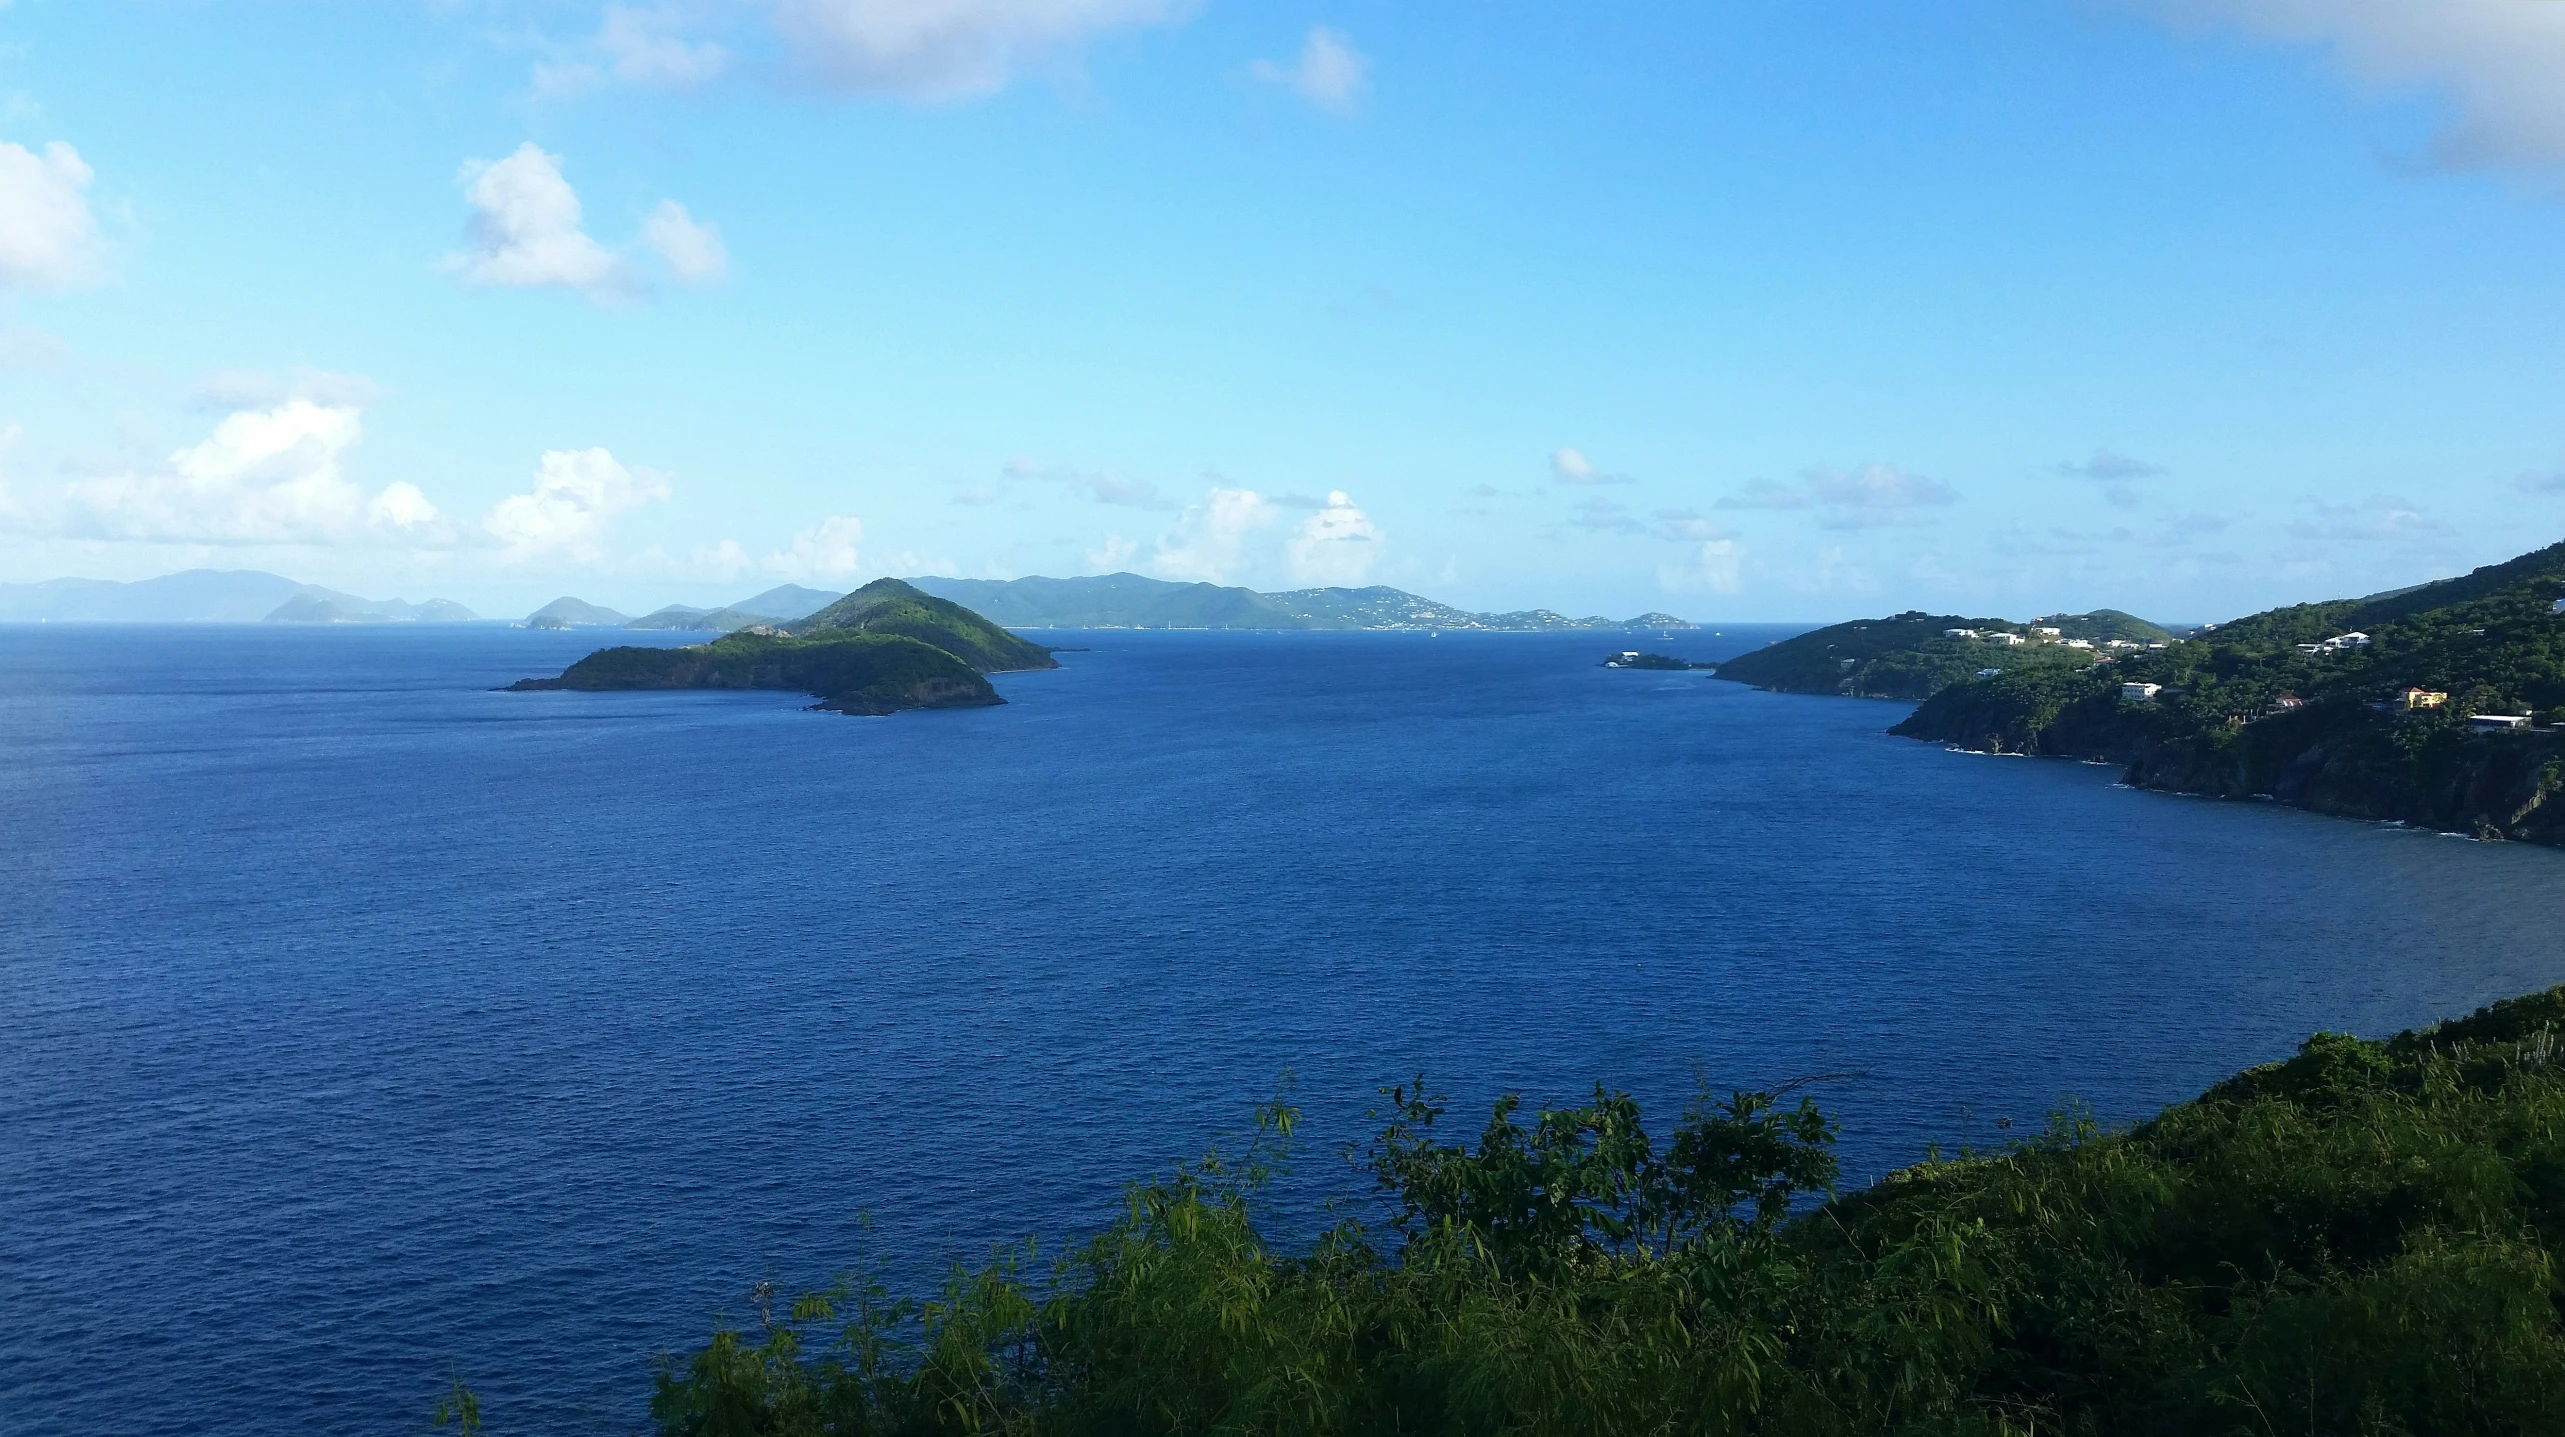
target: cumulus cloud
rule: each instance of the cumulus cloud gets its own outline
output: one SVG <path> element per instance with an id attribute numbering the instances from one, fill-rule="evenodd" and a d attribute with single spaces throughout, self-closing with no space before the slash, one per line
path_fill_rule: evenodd
<path id="1" fill-rule="evenodd" d="M 1552 452 L 1550 466 L 1553 479 L 1562 484 L 1581 487 L 1632 482 L 1629 476 L 1599 471 L 1583 453 L 1573 447 L 1562 447 Z"/>
<path id="2" fill-rule="evenodd" d="M 728 260 L 726 248 L 717 227 L 695 221 L 681 203 L 666 199 L 655 209 L 643 228 L 643 243 L 660 258 L 674 277 L 684 283 L 711 283 L 726 276 Z"/>
<path id="3" fill-rule="evenodd" d="M 295 397 L 271 408 L 240 410 L 225 416 L 200 443 L 176 450 L 161 464 L 76 480 L 64 489 L 62 507 L 43 526 L 70 535 L 107 539 L 228 545 L 320 545 L 403 536 L 415 540 L 436 537 L 441 515 L 418 488 L 397 482 L 370 493 L 346 475 L 345 460 L 362 439 L 361 413 L 354 407 Z"/>
<path id="4" fill-rule="evenodd" d="M 447 266 L 470 284 L 514 287 L 560 286 L 598 294 L 621 290 L 629 284 L 621 259 L 582 229 L 582 206 L 560 170 L 560 159 L 528 141 L 503 161 L 469 161 L 459 175 L 474 213 L 468 228 L 471 249 L 448 258 Z"/>
<path id="5" fill-rule="evenodd" d="M 94 174 L 71 145 L 55 141 L 38 153 L 16 143 L 0 143 L 0 288 L 68 289 L 96 280 L 103 267 L 99 235 L 86 195 Z"/>
<path id="6" fill-rule="evenodd" d="M 2335 542 L 2430 542 L 2444 539 L 2454 532 L 2449 524 L 2429 515 L 2413 502 L 2391 494 L 2376 493 L 2356 503 L 2309 501 L 2307 516 L 2289 524 L 2289 535 L 2300 540 Z"/>
<path id="7" fill-rule="evenodd" d="M 1926 510 L 1956 503 L 1957 495 L 1947 484 L 1888 465 L 1871 464 L 1852 469 L 1821 467 L 1804 471 L 1797 486 L 1759 480 L 1714 502 L 1717 509 L 1816 509 L 1822 528 L 1847 529 L 1918 525 L 1931 522 Z"/>
<path id="8" fill-rule="evenodd" d="M 2101 485 L 2104 498 L 2117 507 L 2134 508 L 2143 500 L 2133 481 L 2160 476 L 2164 472 L 2159 466 L 2097 448 L 2090 459 L 2081 463 L 2065 462 L 2056 466 L 2057 472 L 2065 476 L 2087 480 Z"/>
<path id="9" fill-rule="evenodd" d="M 556 287 L 577 290 L 599 301 L 636 297 L 647 289 L 624 256 L 585 232 L 581 201 L 561 171 L 561 158 L 528 141 L 504 160 L 466 162 L 459 175 L 473 213 L 467 227 L 468 250 L 448 256 L 444 265 L 468 284 L 507 287 Z M 646 222 L 639 243 L 661 259 L 669 274 L 681 282 L 704 283 L 719 279 L 727 270 L 727 254 L 717 228 L 697 221 L 676 201 L 663 201 Z"/>
<path id="10" fill-rule="evenodd" d="M 815 526 L 799 531 L 785 549 L 768 557 L 766 567 L 777 575 L 796 581 L 849 581 L 860 572 L 861 521 L 853 516 L 830 515 Z"/>
<path id="11" fill-rule="evenodd" d="M 2447 98 L 2450 116 L 2433 141 L 2433 159 L 2444 166 L 2466 168 L 2504 166 L 2551 170 L 2565 163 L 2565 49 L 2565 5 L 2501 0 L 2153 0 L 2155 8 L 2185 24 L 2231 27 L 2278 41 L 2322 47 L 2357 83 L 2380 93 L 2427 91 Z"/>
<path id="12" fill-rule="evenodd" d="M 929 101 L 956 99 L 995 92 L 1029 69 L 1069 62 L 1087 42 L 1107 34 L 1173 23 L 1191 13 L 1190 0 L 775 0 L 771 23 L 807 73 L 824 86 L 842 91 Z"/>
<path id="13" fill-rule="evenodd" d="M 1090 572 L 1099 573 L 1117 572 L 1125 568 L 1136 555 L 1139 547 L 1137 543 L 1119 534 L 1109 534 L 1099 546 L 1085 551 L 1086 565 Z"/>
<path id="14" fill-rule="evenodd" d="M 1358 108 L 1368 84 L 1369 61 L 1343 32 L 1323 25 L 1312 27 L 1306 34 L 1299 57 L 1287 64 L 1257 59 L 1251 66 L 1251 75 L 1259 81 L 1286 87 L 1316 107 L 1338 114 L 1348 114 Z"/>
<path id="15" fill-rule="evenodd" d="M 603 533 L 610 518 L 649 502 L 668 498 L 670 490 L 665 478 L 648 469 L 628 469 L 602 447 L 579 450 L 548 450 L 540 456 L 531 491 L 502 498 L 482 519 L 482 529 L 501 546 L 501 559 L 514 562 L 558 554 L 586 563 L 601 558 Z"/>
<path id="16" fill-rule="evenodd" d="M 1383 536 L 1371 519 L 1341 490 L 1329 492 L 1325 506 L 1302 520 L 1293 530 L 1286 549 L 1290 570 L 1296 580 L 1314 585 L 1361 586 L 1376 559 Z"/>
<path id="17" fill-rule="evenodd" d="M 1708 591 L 1726 594 L 1738 592 L 1741 585 L 1742 548 L 1733 538 L 1704 538 L 1681 563 L 1659 566 L 1658 575 L 1661 587 L 1672 593 Z"/>
<path id="18" fill-rule="evenodd" d="M 1243 566 L 1249 536 L 1277 521 L 1279 509 L 1254 491 L 1246 488 L 1214 488 L 1203 503 L 1185 508 L 1172 530 L 1157 540 L 1152 566 L 1164 577 L 1224 583 L 1229 581 Z"/>
<path id="19" fill-rule="evenodd" d="M 722 75 L 732 62 L 729 50 L 714 41 L 686 39 L 686 13 L 672 6 L 644 8 L 609 4 L 594 42 L 616 79 L 641 86 L 682 91 L 697 89 Z"/>

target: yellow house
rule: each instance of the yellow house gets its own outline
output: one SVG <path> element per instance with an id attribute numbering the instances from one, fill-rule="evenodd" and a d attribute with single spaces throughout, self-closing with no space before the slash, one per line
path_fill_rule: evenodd
<path id="1" fill-rule="evenodd" d="M 2419 688 L 2409 688 L 2400 695 L 2401 706 L 2407 711 L 2441 708 L 2446 704 L 2449 696 L 2446 692 L 2424 690 Z"/>

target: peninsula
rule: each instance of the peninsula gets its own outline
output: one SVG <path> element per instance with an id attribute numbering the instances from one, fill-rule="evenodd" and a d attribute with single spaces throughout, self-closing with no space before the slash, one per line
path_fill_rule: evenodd
<path id="1" fill-rule="evenodd" d="M 2120 765 L 2130 786 L 2211 797 L 2269 799 L 2325 814 L 2405 823 L 2481 837 L 2565 845 L 2565 687 L 2565 543 L 2449 579 L 2381 595 L 2274 609 L 2175 638 L 2105 640 L 2071 650 L 2062 637 L 2007 642 L 1990 638 L 2000 621 L 1957 621 L 1913 613 L 1819 630 L 1720 666 L 1717 676 L 1795 692 L 1834 692 L 1920 701 L 1890 732 L 1978 752 L 2066 757 Z M 2007 633 L 2063 624 L 2002 625 Z"/>
<path id="2" fill-rule="evenodd" d="M 725 635 L 708 643 L 675 648 L 623 646 L 593 652 L 554 678 L 520 680 L 510 690 L 584 690 L 766 689 L 808 692 L 818 700 L 815 707 L 853 714 L 882 715 L 905 710 L 990 706 L 1004 703 L 984 675 L 1058 667 L 1047 649 L 1019 638 L 960 605 L 929 596 L 898 580 L 882 578 L 787 626 L 758 625 Z"/>

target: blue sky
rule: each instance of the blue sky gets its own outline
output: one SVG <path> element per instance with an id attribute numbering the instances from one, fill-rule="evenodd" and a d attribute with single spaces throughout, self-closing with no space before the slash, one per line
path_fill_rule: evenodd
<path id="1" fill-rule="evenodd" d="M 2404 584 L 2552 542 L 2565 521 L 2565 6 L 2500 0 L 2185 0 L 1245 6 L 1218 0 L 522 0 L 0 0 L 0 581 L 256 566 L 378 597 L 444 595 L 503 614 L 567 591 L 627 608 L 901 574 L 1144 573 L 1273 587 L 1382 581 L 1474 607 L 1817 620 L 1912 606 L 2017 615 L 2106 604 L 2179 620 Z"/>

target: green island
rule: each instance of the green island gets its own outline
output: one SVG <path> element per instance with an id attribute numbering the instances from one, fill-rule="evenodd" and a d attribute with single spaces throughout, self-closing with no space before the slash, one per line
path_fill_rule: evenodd
<path id="1" fill-rule="evenodd" d="M 1289 1159 L 1296 1112 L 1280 1099 L 1260 1110 L 1252 1139 L 1136 1185 L 1098 1235 L 1047 1261 L 1017 1246 L 912 1301 L 863 1273 L 752 1312 L 662 1365 L 650 1411 L 664 1437 L 850 1437 L 854 1434 L 1765 1434 L 1788 1437 L 2279 1434 L 2539 1434 L 2565 1430 L 2565 987 L 2378 1042 L 2328 1033 L 2125 1130 L 2105 1131 L 2073 1108 L 1990 1147 L 1938 1153 L 1859 1190 L 1837 1191 L 1833 1120 L 1790 1087 L 1697 1098 L 1659 1142 L 1630 1096 L 1598 1088 L 1589 1103 L 1530 1112 L 1506 1097 L 1474 1138 L 1445 1140 L 1445 1105 L 1418 1086 L 1385 1091 L 1377 1135 L 1348 1170 L 1376 1199 L 1315 1232 L 1278 1214 L 1269 1187 Z M 478 1426 L 477 1404 L 458 1383 L 438 1414 Z"/>
<path id="2" fill-rule="evenodd" d="M 2075 673 L 2089 669 L 2099 657 L 2171 642 L 2175 636 L 2164 628 L 2113 609 L 2084 614 L 2051 616 L 2026 622 L 1910 612 L 1834 625 L 1776 643 L 1716 666 L 1716 676 L 1775 691 L 1885 699 L 1916 702 L 1988 670 Z"/>
<path id="3" fill-rule="evenodd" d="M 904 710 L 986 706 L 1004 703 L 984 675 L 1058 667 L 1049 650 L 1019 637 L 967 609 L 888 578 L 872 582 L 804 618 L 780 626 L 752 625 L 705 644 L 673 648 L 624 646 L 599 650 L 573 664 L 557 678 L 520 680 L 510 690 L 577 690 L 768 689 L 806 692 L 816 697 L 818 707 L 851 714 L 882 715 Z"/>

